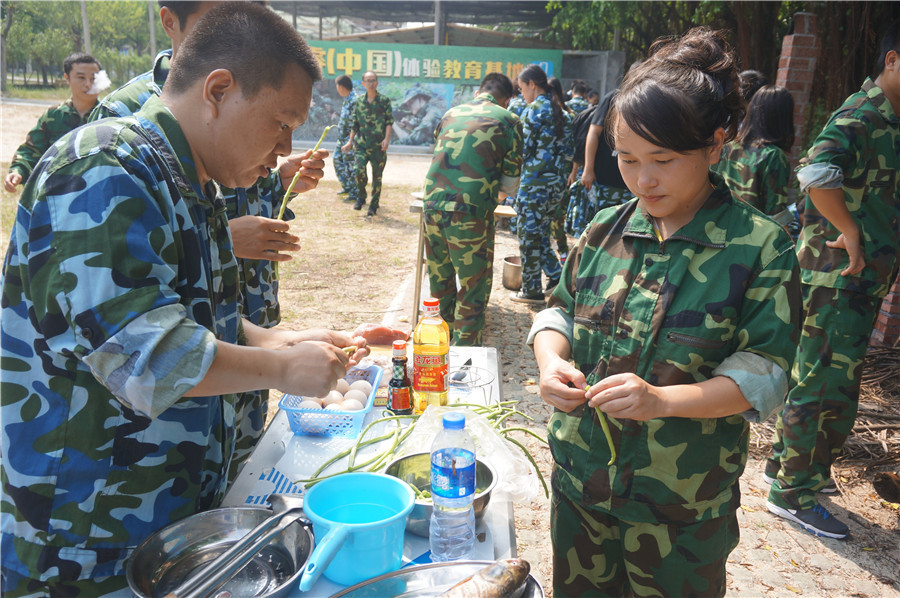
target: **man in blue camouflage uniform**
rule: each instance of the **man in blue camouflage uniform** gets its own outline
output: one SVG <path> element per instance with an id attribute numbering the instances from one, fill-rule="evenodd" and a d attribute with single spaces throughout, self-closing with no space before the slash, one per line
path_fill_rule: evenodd
<path id="1" fill-rule="evenodd" d="M 238 307 L 238 269 L 216 180 L 238 187 L 251 184 L 290 151 L 292 131 L 307 118 L 313 81 L 321 76 L 316 58 L 296 32 L 272 11 L 252 3 L 225 3 L 205 15 L 182 45 L 161 98 L 151 97 L 135 116 L 94 122 L 60 139 L 42 158 L 23 192 L 3 269 L 2 366 L 2 591 L 4 596 L 75 596 L 92 598 L 124 591 L 124 561 L 147 536 L 169 523 L 218 505 L 225 489 L 234 440 L 234 392 L 258 389 L 262 383 L 290 393 L 319 395 L 335 385 L 350 362 L 341 347 L 365 341 L 326 331 L 280 332 L 263 329 L 241 319 Z"/>
<path id="2" fill-rule="evenodd" d="M 73 95 L 60 105 L 50 108 L 40 116 L 37 123 L 26 136 L 25 142 L 18 148 L 11 162 L 9 172 L 4 178 L 4 187 L 7 192 L 14 193 L 18 185 L 26 181 L 43 153 L 60 137 L 85 123 L 86 116 L 97 103 L 97 92 L 94 88 L 95 76 L 102 68 L 99 62 L 92 56 L 82 53 L 76 53 L 67 57 L 64 63 L 64 77 Z"/>
<path id="3" fill-rule="evenodd" d="M 280 323 L 280 305 L 278 299 L 278 274 L 275 262 L 290 260 L 290 255 L 281 252 L 300 250 L 298 237 L 289 233 L 289 222 L 295 216 L 289 208 L 284 211 L 283 221 L 275 220 L 286 188 L 296 172 L 298 162 L 307 156 L 293 156 L 266 177 L 262 177 L 252 187 L 232 189 L 220 185 L 239 269 L 242 315 L 252 323 L 269 329 Z M 151 97 L 160 95 L 168 75 L 171 61 L 177 54 L 180 45 L 199 18 L 221 1 L 185 2 L 175 0 L 160 0 L 160 19 L 164 29 L 172 41 L 173 47 L 159 53 L 155 60 L 153 69 L 136 77 L 101 100 L 89 116 L 89 121 L 110 117 L 120 117 L 134 114 Z M 236 452 L 229 477 L 232 481 L 255 447 L 264 430 L 267 412 L 268 390 L 240 393 L 236 408 Z M 301 177 L 293 189 L 299 193 L 310 189 L 305 177 Z M 307 162 L 310 167 L 320 167 Z"/>
<path id="4" fill-rule="evenodd" d="M 767 462 L 766 475 L 772 482 L 767 505 L 769 510 L 818 535 L 841 539 L 850 534 L 847 526 L 829 514 L 816 498 L 817 491 L 834 491 L 830 470 L 853 426 L 857 412 L 863 362 L 878 308 L 896 276 L 900 251 L 900 74 L 900 19 L 891 24 L 883 38 L 876 79 L 867 78 L 858 92 L 850 96 L 825 125 L 797 174 L 803 192 L 809 192 L 798 250 L 803 286 L 804 320 L 795 366 L 793 387 L 777 424 L 772 458 Z"/>
<path id="5" fill-rule="evenodd" d="M 431 295 L 439 300 L 441 314 L 451 329 L 451 343 L 455 345 L 481 345 L 486 308 L 492 287 L 494 241 L 494 211 L 499 199 L 515 194 L 518 185 L 522 159 L 522 134 L 520 120 L 503 108 L 512 93 L 512 85 L 508 77 L 498 72 L 486 75 L 474 99 L 451 109 L 444 115 L 434 133 L 435 145 L 434 157 L 425 180 L 424 210 L 425 244 Z"/>
<path id="6" fill-rule="evenodd" d="M 566 103 L 567 107 L 576 115 L 587 109 L 590 105 L 584 96 L 588 90 L 586 85 L 582 82 L 576 82 L 573 86 L 571 91 L 572 97 Z"/>
<path id="7" fill-rule="evenodd" d="M 386 163 L 388 147 L 391 139 L 393 123 L 393 113 L 390 98 L 377 92 L 378 78 L 374 72 L 368 70 L 361 79 L 367 92 L 358 98 L 354 107 L 349 140 L 342 148 L 343 152 L 353 150 L 355 154 L 354 170 L 356 177 L 356 189 L 357 193 L 354 209 L 359 211 L 366 202 L 366 187 L 368 183 L 367 164 L 372 164 L 372 185 L 371 202 L 366 216 L 374 216 L 379 206 L 382 183 L 382 174 Z"/>
<path id="8" fill-rule="evenodd" d="M 353 89 L 352 79 L 346 75 L 340 75 L 335 81 L 337 92 L 343 99 L 337 127 L 337 140 L 333 160 L 334 169 L 342 188 L 339 194 L 348 196 L 344 200 L 356 202 L 356 187 L 354 169 L 354 157 L 352 152 L 345 152 L 342 147 L 349 142 L 349 138 L 353 111 L 357 95 Z"/>

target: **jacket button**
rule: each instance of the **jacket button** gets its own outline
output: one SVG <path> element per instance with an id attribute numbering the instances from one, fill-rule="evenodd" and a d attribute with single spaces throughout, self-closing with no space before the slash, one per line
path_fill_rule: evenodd
<path id="1" fill-rule="evenodd" d="M 93 334 L 91 329 L 87 328 L 83 328 L 81 332 L 83 337 L 86 339 L 91 339 Z"/>
<path id="2" fill-rule="evenodd" d="M 647 258 L 644 263 L 646 267 L 651 267 L 653 264 L 654 263 L 652 259 L 651 258 Z"/>

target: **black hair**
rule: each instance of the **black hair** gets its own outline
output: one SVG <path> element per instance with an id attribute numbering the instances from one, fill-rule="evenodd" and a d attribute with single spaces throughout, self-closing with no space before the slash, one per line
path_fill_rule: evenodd
<path id="1" fill-rule="evenodd" d="M 186 24 L 188 18 L 199 10 L 201 2 L 192 0 L 158 0 L 158 4 L 159 8 L 168 8 L 178 19 L 180 31 L 184 31 Z"/>
<path id="2" fill-rule="evenodd" d="M 352 79 L 348 75 L 344 74 L 337 77 L 335 81 L 337 85 L 346 89 L 352 90 L 353 86 Z"/>
<path id="3" fill-rule="evenodd" d="M 550 93 L 552 112 L 552 118 L 557 139 L 561 139 L 565 134 L 565 123 L 562 115 L 563 105 L 553 94 L 545 72 L 538 64 L 529 64 L 520 71 L 517 78 L 527 82 L 532 82 L 545 93 Z"/>
<path id="4" fill-rule="evenodd" d="M 573 95 L 578 95 L 583 96 L 587 93 L 588 89 L 587 85 L 579 80 L 574 84 L 571 88 Z"/>
<path id="5" fill-rule="evenodd" d="M 560 80 L 555 77 L 550 77 L 548 80 L 548 84 L 550 88 L 551 97 L 560 103 L 561 108 L 565 111 L 571 113 L 572 111 L 565 103 L 565 99 Z"/>
<path id="6" fill-rule="evenodd" d="M 740 85 L 741 94 L 745 102 L 749 104 L 755 93 L 762 87 L 769 84 L 768 78 L 758 70 L 748 69 L 739 73 Z"/>
<path id="7" fill-rule="evenodd" d="M 487 73 L 482 80 L 479 89 L 480 92 L 488 93 L 492 95 L 495 100 L 508 99 L 512 99 L 514 90 L 512 82 L 506 75 L 498 72 Z"/>
<path id="8" fill-rule="evenodd" d="M 587 99 L 595 96 L 599 97 L 599 92 L 595 89 L 591 89 L 586 92 L 585 97 Z"/>
<path id="9" fill-rule="evenodd" d="M 96 58 L 89 54 L 80 52 L 70 54 L 64 61 L 64 73 L 68 75 L 75 64 L 97 64 L 98 69 L 102 70 L 102 65 Z"/>
<path id="10" fill-rule="evenodd" d="M 319 62 L 308 45 L 290 24 L 270 9 L 250 2 L 225 2 L 210 10 L 199 20 L 185 39 L 173 61 L 165 89 L 177 94 L 185 91 L 198 80 L 205 78 L 213 70 L 222 68 L 230 71 L 239 85 L 245 97 L 252 97 L 264 87 L 280 88 L 283 82 L 287 64 L 298 64 L 314 82 L 322 78 Z"/>
<path id="11" fill-rule="evenodd" d="M 748 107 L 747 113 L 740 130 L 737 139 L 743 148 L 772 144 L 789 153 L 794 141 L 794 124 L 793 119 L 794 101 L 789 91 L 783 87 L 775 85 L 767 85 L 760 88 L 755 94 Z"/>
<path id="12" fill-rule="evenodd" d="M 639 65 L 630 69 L 610 107 L 607 123 L 614 124 L 619 117 L 639 136 L 655 145 L 678 152 L 687 152 L 712 145 L 715 131 L 720 128 L 725 129 L 725 141 L 733 140 L 744 113 L 744 102 L 740 94 L 738 75 L 733 54 L 725 39 L 725 32 L 699 27 L 691 30 L 680 38 L 660 38 L 651 45 L 648 58 Z M 614 134 L 615 126 L 606 126 L 610 134 Z"/>
<path id="13" fill-rule="evenodd" d="M 883 72 L 887 55 L 889 51 L 894 51 L 900 54 L 900 19 L 895 19 L 888 27 L 881 41 L 879 57 L 878 57 L 874 73 L 876 78 Z"/>

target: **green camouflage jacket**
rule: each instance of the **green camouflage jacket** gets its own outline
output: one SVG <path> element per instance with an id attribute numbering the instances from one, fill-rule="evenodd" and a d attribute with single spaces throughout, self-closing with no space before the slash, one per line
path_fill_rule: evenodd
<path id="1" fill-rule="evenodd" d="M 771 220 L 734 198 L 715 174 L 717 188 L 691 221 L 663 242 L 658 241 L 649 218 L 637 207 L 637 200 L 599 212 L 567 260 L 561 280 L 548 304 L 560 308 L 574 324 L 572 351 L 574 363 L 592 384 L 612 374 L 630 372 L 657 386 L 697 383 L 722 374 L 735 380 L 746 396 L 757 381 L 777 378 L 782 402 L 796 349 L 800 307 L 799 278 L 793 244 L 786 232 Z M 608 418 L 618 457 L 609 467 L 610 451 L 595 413 L 584 405 L 568 413 L 556 411 L 549 422 L 549 439 L 562 490 L 573 499 L 633 522 L 691 522 L 722 516 L 737 508 L 741 494 L 737 483 L 746 463 L 749 425 L 742 415 L 704 419 L 670 417 L 641 421 Z"/>
<path id="2" fill-rule="evenodd" d="M 23 182 L 27 180 L 40 158 L 52 144 L 65 134 L 87 122 L 86 118 L 81 116 L 75 108 L 71 97 L 63 103 L 50 109 L 40 116 L 35 127 L 29 131 L 23 144 L 19 146 L 11 162 L 9 172 L 21 174 Z"/>
<path id="3" fill-rule="evenodd" d="M 712 169 L 722 175 L 735 197 L 749 204 L 773 218 L 785 212 L 789 202 L 788 189 L 792 174 L 791 167 L 787 156 L 782 149 L 774 145 L 752 146 L 746 150 L 736 140 L 725 145 L 721 159 Z"/>
<path id="4" fill-rule="evenodd" d="M 351 123 L 351 130 L 355 133 L 354 142 L 357 149 L 364 151 L 379 147 L 384 139 L 387 126 L 393 125 L 393 115 L 391 101 L 387 96 L 378 93 L 374 101 L 370 103 L 367 98 L 367 94 L 361 93 L 357 99 Z"/>
<path id="5" fill-rule="evenodd" d="M 444 115 L 434 133 L 435 147 L 433 160 L 426 177 L 424 205 L 426 210 L 466 212 L 479 218 L 488 218 L 497 204 L 499 191 L 515 196 L 522 163 L 522 126 L 516 116 L 498 105 L 490 94 L 483 94 L 471 101 L 452 108 Z"/>
<path id="6" fill-rule="evenodd" d="M 242 330 L 238 306 L 238 274 L 222 200 L 213 182 L 201 187 L 190 148 L 179 125 L 158 98 L 153 98 L 133 117 L 100 120 L 60 139 L 45 155 L 24 188 L 3 269 L 2 335 L 0 342 L 2 385 L 2 544 L 3 564 L 28 577 L 54 582 L 122 574 L 129 552 L 162 526 L 219 505 L 234 444 L 234 396 L 184 397 L 206 374 L 217 352 L 216 339 L 235 344 Z"/>
<path id="7" fill-rule="evenodd" d="M 237 258 L 241 274 L 242 314 L 252 323 L 267 328 L 277 325 L 280 321 L 280 305 L 278 301 L 278 289 L 279 283 L 275 261 Z M 119 117 L 131 115 L 139 110 L 150 97 L 159 96 L 169 73 L 172 50 L 168 49 L 157 54 L 153 69 L 137 76 L 101 100 L 88 117 L 89 122 L 107 117 Z M 285 189 L 278 172 L 272 172 L 269 177 L 259 179 L 254 187 L 235 189 L 220 187 L 227 209 L 227 217 L 231 219 L 249 215 L 270 218 L 276 218 Z M 282 218 L 287 221 L 294 219 L 294 214 L 288 207 Z"/>
<path id="8" fill-rule="evenodd" d="M 842 288 L 880 298 L 885 296 L 894 278 L 900 254 L 900 129 L 900 120 L 882 90 L 868 78 L 858 92 L 850 96 L 832 116 L 809 151 L 806 164 L 797 171 L 801 182 L 807 178 L 826 182 L 802 186 L 804 192 L 808 186 L 843 189 L 847 207 L 859 227 L 867 266 L 859 274 L 845 277 L 839 274 L 849 263 L 844 249 L 827 247 L 826 242 L 835 240 L 840 234 L 819 212 L 808 198 L 805 205 L 804 226 L 797 246 L 803 283 L 832 288 Z"/>

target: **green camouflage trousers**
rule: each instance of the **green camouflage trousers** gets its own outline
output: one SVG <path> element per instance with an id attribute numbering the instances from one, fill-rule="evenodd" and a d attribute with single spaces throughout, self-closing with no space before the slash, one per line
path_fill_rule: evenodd
<path id="1" fill-rule="evenodd" d="M 815 493 L 829 482 L 832 463 L 840 454 L 856 418 L 863 362 L 880 300 L 866 295 L 841 289 L 803 285 L 804 320 L 792 377 L 794 385 L 789 392 L 786 403 L 776 422 L 776 434 L 773 444 L 773 454 L 766 464 L 766 474 L 778 478 L 770 489 L 769 500 L 782 508 L 809 508 L 816 503 Z"/>
<path id="2" fill-rule="evenodd" d="M 568 253 L 568 240 L 566 232 L 565 224 L 569 203 L 569 196 L 568 189 L 564 183 L 559 191 L 560 201 L 553 219 L 550 224 L 550 235 L 556 243 L 557 247 L 557 252 L 562 260 Z"/>
<path id="3" fill-rule="evenodd" d="M 368 181 L 367 164 L 371 162 L 372 172 L 372 181 L 370 209 L 378 209 L 382 187 L 382 176 L 386 163 L 387 154 L 380 146 L 369 148 L 357 146 L 355 150 L 354 163 L 354 169 L 356 184 L 356 203 L 365 203 L 367 196 L 366 188 Z"/>
<path id="4" fill-rule="evenodd" d="M 568 497 L 553 483 L 551 510 L 551 538 L 553 550 L 553 596 L 559 598 L 646 596 L 682 597 L 693 596 L 724 596 L 726 589 L 726 559 L 738 544 L 740 531 L 735 511 L 727 516 L 694 523 L 675 525 L 624 521 L 602 511 L 582 506 Z"/>
<path id="5" fill-rule="evenodd" d="M 485 319 L 485 311 L 491 291 L 493 268 L 494 238 L 494 221 L 492 215 L 482 218 L 460 212 L 426 210 L 424 217 L 425 233 L 425 247 L 431 295 L 439 300 L 441 317 L 448 323 L 451 333 L 451 343 L 455 345 L 480 346 Z"/>
<path id="6" fill-rule="evenodd" d="M 91 579 L 75 582 L 51 584 L 30 579 L 23 577 L 12 571 L 4 568 L 2 576 L 2 598 L 95 598 L 112 595 L 119 596 L 131 596 L 125 575 Z"/>

